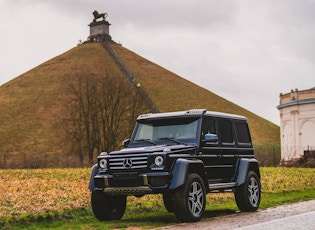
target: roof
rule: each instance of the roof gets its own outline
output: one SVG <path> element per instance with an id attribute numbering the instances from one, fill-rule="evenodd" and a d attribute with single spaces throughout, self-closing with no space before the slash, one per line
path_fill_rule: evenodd
<path id="1" fill-rule="evenodd" d="M 225 113 L 212 111 L 207 111 L 204 109 L 191 109 L 193 110 L 181 111 L 171 112 L 159 113 L 155 113 L 143 114 L 139 116 L 137 120 L 153 119 L 160 118 L 180 117 L 201 117 L 204 115 L 215 117 L 221 117 L 237 119 L 247 119 L 246 117 L 239 115 Z"/>
<path id="2" fill-rule="evenodd" d="M 248 119 L 244 116 L 233 114 L 226 113 L 220 112 L 211 111 L 207 111 L 206 114 L 207 115 L 217 117 L 223 117 L 227 118 L 240 119 Z"/>

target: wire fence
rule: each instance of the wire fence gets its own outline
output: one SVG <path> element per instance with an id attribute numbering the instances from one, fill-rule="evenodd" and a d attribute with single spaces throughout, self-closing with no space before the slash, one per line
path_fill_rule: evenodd
<path id="1" fill-rule="evenodd" d="M 17 153 L 4 153 L 0 155 L 0 169 L 24 169 L 47 168 L 67 168 L 86 167 L 90 167 L 97 162 L 97 156 L 95 156 L 93 162 L 89 162 L 88 159 L 83 159 L 83 162 L 80 161 L 79 157 L 73 154 L 63 154 L 47 153 L 39 154 Z M 275 167 L 280 165 L 287 166 L 296 166 L 303 165 L 309 167 L 315 167 L 315 150 L 305 150 L 303 156 L 299 160 L 295 162 L 291 162 L 284 164 L 281 160 L 281 154 L 280 149 L 273 147 L 261 147 L 255 149 L 255 157 L 258 161 L 260 166 L 270 166 Z"/>
<path id="2" fill-rule="evenodd" d="M 74 154 L 57 154 L 52 152 L 39 154 L 21 153 L 16 152 L 12 153 L 4 153 L 0 154 L 0 169 L 24 169 L 47 168 L 66 168 L 85 167 L 89 167 L 96 162 L 97 156 L 95 156 L 93 162 L 89 162 L 88 159 L 83 159 L 83 162 L 81 162 L 78 156 Z M 255 148 L 255 157 L 258 161 L 260 166 L 279 166 L 281 159 L 281 155 L 280 150 L 272 146 L 268 147 L 264 146 L 262 147 Z M 313 153 L 308 154 L 314 154 Z"/>
<path id="3" fill-rule="evenodd" d="M 256 148 L 255 149 L 255 157 L 259 163 L 260 166 L 271 166 L 275 167 L 279 165 L 281 161 L 281 149 L 274 146 L 261 146 Z"/>

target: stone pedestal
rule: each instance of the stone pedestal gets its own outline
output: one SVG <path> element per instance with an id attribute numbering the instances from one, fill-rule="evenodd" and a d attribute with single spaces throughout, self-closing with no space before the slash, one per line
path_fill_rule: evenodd
<path id="1" fill-rule="evenodd" d="M 89 41 L 102 41 L 107 40 L 111 41 L 111 37 L 109 34 L 109 28 L 110 24 L 108 21 L 104 20 L 100 21 L 93 21 L 93 22 L 89 24 L 90 30 L 90 35 L 88 38 Z"/>

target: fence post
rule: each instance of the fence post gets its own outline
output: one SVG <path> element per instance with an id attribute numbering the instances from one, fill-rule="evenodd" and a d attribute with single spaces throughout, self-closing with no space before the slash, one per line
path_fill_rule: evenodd
<path id="1" fill-rule="evenodd" d="M 24 152 L 23 156 L 24 154 L 24 168 L 26 169 L 27 168 L 26 163 L 26 153 Z"/>
<path id="2" fill-rule="evenodd" d="M 275 168 L 276 164 L 276 160 L 275 157 L 276 159 L 275 152 L 275 148 L 273 145 L 273 165 Z"/>

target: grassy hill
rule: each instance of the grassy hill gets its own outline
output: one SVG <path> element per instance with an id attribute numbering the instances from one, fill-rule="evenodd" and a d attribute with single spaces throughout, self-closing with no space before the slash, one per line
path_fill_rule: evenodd
<path id="1" fill-rule="evenodd" d="M 100 43 L 91 43 L 78 46 L 40 65 L 5 84 L 0 87 L 0 160 L 0 167 L 4 167 L 13 162 L 23 162 L 13 167 L 21 167 L 29 161 L 35 161 L 39 164 L 31 167 L 43 166 L 56 159 L 65 158 L 71 162 L 72 158 L 67 158 L 71 150 L 65 139 L 61 124 L 64 113 L 64 102 L 68 95 L 65 85 L 68 78 L 83 71 L 88 71 L 93 75 L 99 75 L 109 71 L 116 73 L 120 71 L 114 61 Z M 279 134 L 279 127 L 272 123 L 203 88 L 192 83 L 128 50 L 120 45 L 112 43 L 111 46 L 140 83 L 142 87 L 161 111 L 172 111 L 196 108 L 204 108 L 209 110 L 240 114 L 248 117 L 253 140 L 256 148 L 263 146 L 272 146 L 278 150 L 280 145 Z M 44 157 L 45 155 L 45 163 L 41 163 Z M 24 161 L 15 161 L 22 158 Z M 122 82 L 127 79 L 121 78 Z"/>

